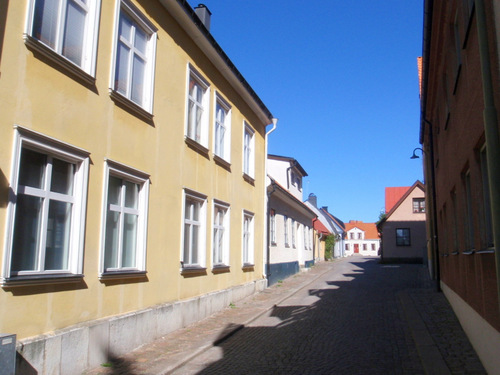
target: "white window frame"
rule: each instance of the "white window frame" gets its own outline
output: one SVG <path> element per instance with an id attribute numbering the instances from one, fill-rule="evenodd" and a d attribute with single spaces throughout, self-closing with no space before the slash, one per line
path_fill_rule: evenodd
<path id="1" fill-rule="evenodd" d="M 292 247 L 295 248 L 296 248 L 296 220 L 292 218 L 291 221 L 291 237 Z"/>
<path id="2" fill-rule="evenodd" d="M 210 83 L 190 64 L 188 64 L 187 74 L 186 91 L 185 134 L 186 138 L 191 140 L 201 145 L 208 150 L 209 117 L 210 89 Z M 199 129 L 195 127 L 194 129 L 190 126 L 191 122 L 190 113 L 190 102 L 200 110 L 202 111 L 199 124 Z M 190 83 L 192 79 L 197 85 L 198 89 L 202 90 L 202 95 L 201 102 L 198 102 L 196 98 L 191 97 L 190 92 Z"/>
<path id="3" fill-rule="evenodd" d="M 230 225 L 230 205 L 224 202 L 216 200 L 213 201 L 212 220 L 212 268 L 229 266 L 229 247 Z M 218 222 L 218 213 L 223 211 L 223 216 L 222 223 Z M 218 235 L 222 231 L 221 238 L 222 238 L 220 242 L 217 241 Z"/>
<path id="4" fill-rule="evenodd" d="M 27 45 L 64 68 L 68 69 L 85 80 L 93 83 L 95 75 L 96 65 L 96 57 L 100 10 L 101 6 L 101 0 L 89 0 L 87 5 L 79 0 L 60 0 L 58 8 L 54 46 L 51 46 L 35 36 L 33 31 L 35 16 L 35 7 L 37 0 L 29 0 L 24 38 Z M 87 15 L 85 19 L 84 34 L 82 42 L 82 60 L 80 64 L 63 55 L 63 42 L 66 11 L 69 3 L 74 4 L 82 10 L 86 11 Z"/>
<path id="5" fill-rule="evenodd" d="M 106 276 L 118 273 L 133 273 L 146 271 L 146 260 L 147 238 L 149 190 L 149 175 L 143 172 L 117 162 L 110 160 L 105 160 L 103 192 L 103 206 L 102 211 L 101 234 L 100 276 Z M 136 262 L 135 267 L 124 267 L 120 264 L 115 267 L 105 268 L 106 246 L 106 232 L 107 216 L 109 211 L 120 212 L 120 217 L 119 221 L 117 259 L 121 259 L 123 248 L 123 214 L 133 214 L 138 216 L 137 225 L 135 258 Z M 108 200 L 109 180 L 110 176 L 139 185 L 137 209 L 125 207 L 123 203 L 124 196 L 122 195 L 120 205 L 108 204 Z M 123 195 L 123 184 L 122 186 L 122 193 Z"/>
<path id="6" fill-rule="evenodd" d="M 243 267 L 254 266 L 254 213 L 244 210 L 243 212 L 242 229 L 242 263 Z"/>
<path id="7" fill-rule="evenodd" d="M 285 247 L 289 247 L 289 219 L 287 215 L 285 215 L 283 216 L 284 232 L 284 243 Z"/>
<path id="8" fill-rule="evenodd" d="M 276 214 L 275 210 L 271 209 L 270 216 L 270 239 L 271 245 L 276 245 Z"/>
<path id="9" fill-rule="evenodd" d="M 214 146 L 213 144 L 214 155 L 220 158 L 229 163 L 230 163 L 231 159 L 231 113 L 232 115 L 231 107 L 227 101 L 218 93 L 216 93 L 216 98 L 214 106 Z M 223 121 L 221 121 L 219 114 L 219 106 L 225 115 Z M 221 142 L 220 135 L 220 128 L 224 128 L 224 136 Z"/>
<path id="10" fill-rule="evenodd" d="M 113 99 L 131 109 L 142 111 L 146 114 L 152 114 L 153 107 L 154 87 L 155 68 L 157 29 L 129 0 L 117 0 L 116 4 L 115 15 L 114 36 L 110 83 L 110 93 Z M 129 59 L 132 59 L 136 55 L 145 61 L 145 66 L 143 82 L 142 102 L 132 100 L 132 92 L 131 88 L 132 82 L 132 65 L 129 60 L 126 92 L 119 92 L 117 87 L 116 78 L 118 60 L 117 62 L 118 51 L 120 42 L 132 50 Z M 126 14 L 133 22 L 133 38 L 135 38 L 135 31 L 138 27 L 149 36 L 145 55 L 139 51 L 128 41 L 120 37 L 119 33 L 121 16 L 122 12 Z"/>
<path id="11" fill-rule="evenodd" d="M 2 284 L 30 277 L 36 276 L 34 283 L 43 282 L 43 278 L 73 276 L 83 276 L 83 248 L 85 232 L 85 219 L 90 153 L 84 150 L 19 126 L 15 126 L 11 171 L 11 188 L 12 196 L 8 203 L 7 212 L 5 244 L 3 267 Z M 41 222 L 38 227 L 40 231 L 40 242 L 36 251 L 37 263 L 37 270 L 12 271 L 12 261 L 15 223 L 17 198 L 18 194 L 23 194 L 43 198 Z M 48 228 L 48 202 L 53 199 L 72 203 L 72 207 L 68 251 L 68 262 L 67 269 L 55 270 L 44 270 L 46 232 Z M 49 161 L 46 165 L 44 181 L 45 187 L 39 188 L 19 185 L 21 154 L 23 147 L 47 155 Z M 49 185 L 48 177 L 51 177 L 51 165 L 49 166 L 51 158 L 56 158 L 76 165 L 73 182 L 73 194 L 69 195 L 52 192 Z"/>
<path id="12" fill-rule="evenodd" d="M 244 120 L 243 133 L 243 174 L 253 179 L 255 174 L 255 132 L 251 126 Z"/>
<path id="13" fill-rule="evenodd" d="M 205 268 L 206 262 L 206 242 L 207 218 L 206 214 L 207 210 L 207 196 L 192 190 L 184 189 L 183 194 L 182 228 L 182 235 L 180 259 L 181 259 L 181 268 L 184 269 L 195 268 L 193 269 Z M 190 226 L 199 226 L 199 232 L 198 245 L 196 249 L 190 246 L 189 253 L 189 259 L 185 259 L 185 228 L 186 224 Z M 186 219 L 186 211 L 187 207 L 186 202 L 191 201 L 200 204 L 199 211 L 199 218 L 196 220 Z M 192 261 L 194 252 L 196 251 L 197 261 Z M 192 239 L 190 236 L 190 242 Z"/>

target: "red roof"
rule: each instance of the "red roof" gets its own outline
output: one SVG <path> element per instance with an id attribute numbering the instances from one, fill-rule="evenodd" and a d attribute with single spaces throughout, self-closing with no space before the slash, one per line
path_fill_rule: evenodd
<path id="1" fill-rule="evenodd" d="M 317 219 L 313 219 L 313 226 L 315 230 L 321 233 L 326 234 L 330 234 L 330 232 L 321 222 L 321 221 Z"/>
<path id="2" fill-rule="evenodd" d="M 345 228 L 346 232 L 354 228 L 357 228 L 365 232 L 365 239 L 379 239 L 379 234 L 375 223 L 365 223 L 362 221 L 350 220 L 349 223 L 345 223 Z"/>
<path id="3" fill-rule="evenodd" d="M 388 213 L 394 206 L 406 193 L 411 187 L 386 187 L 385 190 L 385 212 Z"/>

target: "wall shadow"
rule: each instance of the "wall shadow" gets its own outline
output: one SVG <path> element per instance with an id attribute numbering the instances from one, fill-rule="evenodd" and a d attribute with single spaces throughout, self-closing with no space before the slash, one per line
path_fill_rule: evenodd
<path id="1" fill-rule="evenodd" d="M 403 313 L 398 293 L 410 290 L 425 293 L 436 293 L 428 277 L 426 268 L 421 265 L 410 264 L 386 266 L 373 259 L 352 263 L 357 269 L 336 280 L 325 280 L 322 288 L 309 290 L 308 295 L 303 297 L 304 305 L 275 306 L 268 317 L 259 320 L 260 326 L 244 327 L 226 340 L 217 343 L 223 354 L 221 359 L 208 364 L 199 374 L 234 373 L 243 374 L 274 373 L 299 374 L 372 374 L 424 373 L 414 343 Z M 294 296 L 287 301 L 297 302 L 298 297 Z"/>
<path id="2" fill-rule="evenodd" d="M 6 21 L 9 2 L 9 0 L 0 0 L 0 78 L 1 76 L 1 68 L 2 56 L 4 40 L 6 25 Z"/>

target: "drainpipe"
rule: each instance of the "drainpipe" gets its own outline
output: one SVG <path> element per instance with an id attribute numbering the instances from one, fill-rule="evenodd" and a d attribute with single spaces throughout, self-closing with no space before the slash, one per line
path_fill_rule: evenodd
<path id="1" fill-rule="evenodd" d="M 475 4 L 481 68 L 484 102 L 484 108 L 483 112 L 487 161 L 487 167 L 489 180 L 493 233 L 495 248 L 495 255 L 497 282 L 498 303 L 500 308 L 500 204 L 500 138 L 498 124 L 497 112 L 494 100 L 494 86 L 491 72 L 490 53 L 488 44 L 487 21 L 484 0 L 476 0 Z"/>
<path id="2" fill-rule="evenodd" d="M 263 220 L 263 224 L 264 228 L 263 233 L 263 248 L 266 252 L 266 256 L 263 259 L 263 274 L 264 278 L 268 279 L 268 269 L 270 261 L 269 242 L 268 234 L 269 222 L 269 199 L 270 195 L 274 192 L 274 185 L 272 190 L 268 195 L 267 190 L 267 186 L 266 182 L 268 177 L 267 170 L 268 141 L 268 136 L 276 129 L 278 120 L 277 118 L 272 118 L 272 128 L 266 132 L 265 137 L 265 157 L 264 180 L 264 210 L 265 220 Z"/>
<path id="3" fill-rule="evenodd" d="M 430 226 L 433 233 L 431 233 L 431 245 L 433 248 L 433 255 L 435 258 L 435 266 L 434 275 L 436 279 L 436 290 L 441 293 L 440 283 L 441 279 L 440 272 L 440 257 L 438 241 L 437 220 L 437 213 L 436 192 L 434 148 L 433 130 L 433 126 L 425 117 L 425 113 L 423 118 L 424 122 L 428 124 L 429 128 L 429 148 L 430 160 L 425 160 L 428 167 L 430 164 L 430 170 L 431 174 L 430 178 L 431 182 L 432 216 L 432 225 Z"/>

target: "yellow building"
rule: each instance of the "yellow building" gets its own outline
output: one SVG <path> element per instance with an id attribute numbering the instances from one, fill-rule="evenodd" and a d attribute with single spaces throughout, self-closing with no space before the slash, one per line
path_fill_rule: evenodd
<path id="1" fill-rule="evenodd" d="M 41 373 L 76 373 L 105 362 L 108 354 L 119 355 L 227 306 L 232 302 L 266 287 L 264 272 L 266 126 L 274 122 L 271 114 L 208 32 L 210 12 L 204 7 L 193 10 L 184 0 L 56 0 L 50 1 L 18 0 L 0 3 L 0 241 L 1 247 L 0 332 L 17 334 L 19 358 L 18 369 L 32 368 Z"/>

